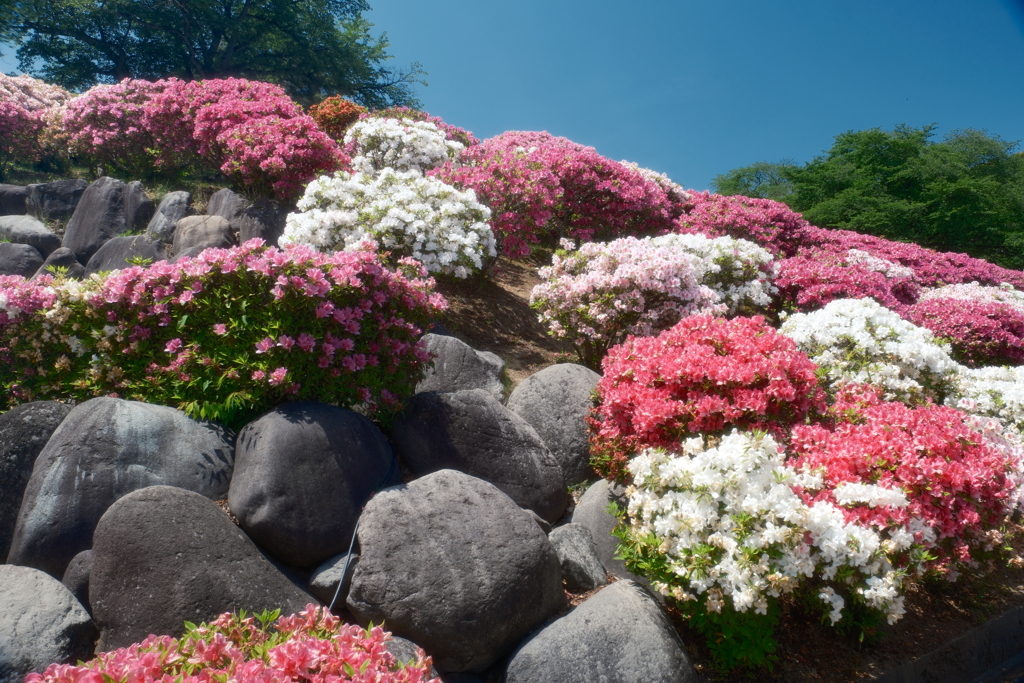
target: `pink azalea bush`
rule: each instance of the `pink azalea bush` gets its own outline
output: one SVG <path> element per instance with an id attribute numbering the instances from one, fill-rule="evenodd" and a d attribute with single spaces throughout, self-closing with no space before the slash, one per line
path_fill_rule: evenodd
<path id="1" fill-rule="evenodd" d="M 406 259 L 393 271 L 385 267 L 381 255 L 368 251 L 324 254 L 307 247 L 265 248 L 259 239 L 231 249 L 208 249 L 197 257 L 116 271 L 104 280 L 97 276 L 80 284 L 70 280 L 61 286 L 46 278 L 32 284 L 11 281 L 0 288 L 0 296 L 35 310 L 0 329 L 12 363 L 0 375 L 11 396 L 20 401 L 47 398 L 83 399 L 102 394 L 179 407 L 192 416 L 217 420 L 232 426 L 285 400 L 317 400 L 347 407 L 363 406 L 386 417 L 413 391 L 429 357 L 417 340 L 428 319 L 446 306 L 420 264 Z M 44 291 L 32 294 L 32 285 Z"/>
<path id="2" fill-rule="evenodd" d="M 900 402 L 883 401 L 877 388 L 849 387 L 839 395 L 831 411 L 837 418 L 834 425 L 795 425 L 791 435 L 788 464 L 794 468 L 820 472 L 826 484 L 820 491 L 804 493 L 805 501 L 827 500 L 842 509 L 846 520 L 877 529 L 898 529 L 905 549 L 917 545 L 929 556 L 904 557 L 903 567 L 954 574 L 956 568 L 990 556 L 999 539 L 992 534 L 1011 511 L 1015 487 L 1009 473 L 1019 465 L 973 429 L 967 415 L 950 407 L 928 404 L 912 408 Z M 902 493 L 908 502 L 904 507 L 886 504 L 888 496 L 878 497 L 877 487 Z"/>
<path id="3" fill-rule="evenodd" d="M 811 225 L 798 213 L 792 211 L 784 204 L 773 200 L 740 196 L 725 196 L 707 192 L 696 192 L 690 194 L 688 211 L 677 218 L 675 232 L 701 234 L 710 237 L 730 236 L 755 242 L 777 255 L 791 255 L 799 242 L 803 231 Z"/>
<path id="4" fill-rule="evenodd" d="M 815 250 L 778 261 L 778 274 L 775 280 L 783 306 L 792 310 L 807 311 L 818 309 L 837 299 L 856 299 L 869 297 L 886 307 L 895 309 L 916 301 L 920 288 L 911 270 L 887 261 L 883 262 L 895 267 L 886 269 L 864 259 L 850 258 L 849 253 L 839 253 L 821 250 Z"/>
<path id="5" fill-rule="evenodd" d="M 40 152 L 39 136 L 44 124 L 39 111 L 32 111 L 12 102 L 0 100 L 0 180 L 14 161 L 37 158 Z"/>
<path id="6" fill-rule="evenodd" d="M 431 660 L 417 647 L 415 660 L 402 663 L 387 650 L 386 644 L 392 635 L 379 627 L 364 628 L 344 623 L 324 609 L 311 604 L 302 613 L 273 620 L 276 613 L 262 614 L 257 617 L 225 613 L 211 623 L 198 626 L 186 624 L 187 631 L 179 638 L 151 635 L 140 643 L 98 655 L 95 659 L 78 665 L 51 664 L 43 673 L 29 673 L 24 683 L 168 683 L 208 683 L 212 681 L 231 681 L 239 683 L 303 682 L 308 683 L 420 683 L 430 680 Z"/>
<path id="7" fill-rule="evenodd" d="M 609 351 L 602 365 L 603 375 L 597 387 L 598 403 L 590 418 L 592 463 L 600 475 L 613 480 L 624 477 L 627 458 L 645 448 L 672 446 L 689 434 L 718 434 L 730 426 L 745 429 L 763 429 L 783 438 L 791 425 L 824 408 L 824 394 L 818 386 L 814 365 L 789 338 L 779 334 L 760 317 L 738 317 L 730 320 L 704 315 L 689 316 L 656 337 L 633 337 Z"/>
<path id="8" fill-rule="evenodd" d="M 990 301 L 955 298 L 928 298 L 904 309 L 901 313 L 903 317 L 917 325 L 931 330 L 936 337 L 949 341 L 954 359 L 971 367 L 982 365 L 1024 365 L 1024 310 L 1014 305 Z"/>
<path id="9" fill-rule="evenodd" d="M 430 172 L 450 184 L 474 190 L 481 201 L 493 209 L 492 226 L 502 254 L 514 258 L 528 254 L 533 244 L 559 237 L 568 237 L 578 241 L 613 238 L 646 233 L 668 232 L 676 215 L 674 206 L 663 187 L 636 170 L 601 156 L 593 149 L 544 132 L 510 131 L 463 150 L 458 159 Z"/>

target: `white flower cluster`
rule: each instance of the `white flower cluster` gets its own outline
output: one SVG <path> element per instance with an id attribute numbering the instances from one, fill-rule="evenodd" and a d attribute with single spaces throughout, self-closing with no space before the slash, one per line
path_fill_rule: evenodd
<path id="1" fill-rule="evenodd" d="M 1012 367 L 991 366 L 971 369 L 963 367 L 946 401 L 947 404 L 972 415 L 997 419 L 1006 429 L 1019 435 L 1024 433 L 1024 366 Z"/>
<path id="2" fill-rule="evenodd" d="M 939 401 L 950 391 L 961 366 L 950 358 L 948 346 L 938 343 L 929 330 L 916 326 L 869 298 L 861 299 L 839 299 L 814 312 L 792 314 L 779 329 L 793 340 L 825 374 L 822 382 L 833 389 L 844 383 L 865 383 L 882 388 L 885 399 L 914 402 L 929 398 Z"/>
<path id="3" fill-rule="evenodd" d="M 671 180 L 667 174 L 659 173 L 655 171 L 641 166 L 634 162 L 623 160 L 618 163 L 639 173 L 652 182 L 659 186 L 674 203 L 683 204 L 690 200 L 692 193 L 686 190 L 680 185 Z"/>
<path id="4" fill-rule="evenodd" d="M 749 241 L 726 236 L 713 239 L 699 234 L 671 234 L 648 239 L 652 246 L 679 248 L 698 257 L 700 261 L 697 275 L 701 284 L 712 289 L 727 308 L 727 315 L 752 313 L 771 304 L 773 295 L 778 291 L 772 281 L 777 271 L 773 255 L 761 246 Z"/>
<path id="5" fill-rule="evenodd" d="M 371 117 L 357 122 L 347 130 L 344 140 L 347 149 L 353 149 L 352 167 L 357 172 L 372 176 L 390 167 L 400 173 L 414 173 L 420 175 L 455 158 L 464 147 L 461 143 L 449 140 L 433 123 L 403 119 Z"/>
<path id="6" fill-rule="evenodd" d="M 913 269 L 877 256 L 862 250 L 852 248 L 847 251 L 844 261 L 848 265 L 860 265 L 871 271 L 880 272 L 888 278 L 914 278 L 915 274 Z"/>
<path id="7" fill-rule="evenodd" d="M 985 303 L 997 303 L 1009 305 L 1024 312 L 1024 292 L 1017 290 L 1009 283 L 1004 283 L 998 287 L 992 286 L 983 286 L 976 282 L 956 284 L 922 290 L 918 301 L 934 299 L 949 299 L 980 302 Z"/>
<path id="8" fill-rule="evenodd" d="M 463 278 L 482 268 L 485 260 L 496 256 L 494 235 L 489 225 L 490 209 L 479 203 L 473 190 L 461 191 L 434 178 L 386 168 L 375 176 L 339 172 L 333 176 L 322 176 L 309 184 L 297 205 L 301 213 L 289 214 L 280 244 L 306 244 L 322 250 L 357 250 L 369 238 L 397 256 L 410 256 L 422 262 L 429 272 L 447 274 Z"/>
<path id="9" fill-rule="evenodd" d="M 900 573 L 893 568 L 885 552 L 910 545 L 913 536 L 903 533 L 899 539 L 884 540 L 877 531 L 844 521 L 843 511 L 823 500 L 808 507 L 793 490 L 794 485 L 811 490 L 822 487 L 821 478 L 811 473 L 797 473 L 783 464 L 783 455 L 772 437 L 733 431 L 712 448 L 699 437 L 684 441 L 679 455 L 651 449 L 633 458 L 628 466 L 636 484 L 628 489 L 632 535 L 656 535 L 672 572 L 682 579 L 681 587 L 655 583 L 656 588 L 681 600 L 704 598 L 709 611 L 720 611 L 727 596 L 736 611 L 766 613 L 769 598 L 794 591 L 806 578 L 834 581 L 841 571 L 851 576 L 843 585 L 869 606 L 885 612 L 891 624 L 904 613 Z M 830 587 L 819 595 L 827 603 L 833 623 L 841 619 L 844 600 Z M 893 504 L 900 494 L 874 491 L 850 493 Z"/>

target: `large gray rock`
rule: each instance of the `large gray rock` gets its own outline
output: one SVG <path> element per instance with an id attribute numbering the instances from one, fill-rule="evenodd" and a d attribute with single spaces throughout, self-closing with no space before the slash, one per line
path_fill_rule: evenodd
<path id="1" fill-rule="evenodd" d="M 249 240 L 257 238 L 263 239 L 266 244 L 273 246 L 277 246 L 280 237 L 284 231 L 288 212 L 287 208 L 270 199 L 263 198 L 258 200 L 251 206 L 242 210 L 232 224 L 238 231 L 238 243 L 243 244 Z"/>
<path id="2" fill-rule="evenodd" d="M 105 651 L 140 641 L 150 634 L 178 636 L 183 632 L 183 621 L 210 621 L 225 612 L 243 610 L 251 613 L 279 607 L 284 615 L 294 613 L 317 601 L 294 584 L 276 568 L 214 502 L 196 493 L 168 486 L 155 486 L 136 491 L 115 502 L 100 520 L 95 532 L 89 591 L 91 609 L 101 634 L 98 650 Z"/>
<path id="3" fill-rule="evenodd" d="M 590 531 L 582 525 L 570 523 L 556 528 L 548 535 L 560 561 L 563 579 L 569 591 L 575 593 L 587 592 L 607 583 L 606 571 L 596 552 Z"/>
<path id="4" fill-rule="evenodd" d="M 368 503 L 361 518 L 358 536 L 360 556 L 346 604 L 351 612 L 363 622 L 386 623 L 389 630 L 422 646 L 434 659 L 434 664 L 440 672 L 482 671 L 514 647 L 535 627 L 565 605 L 559 564 L 551 544 L 532 518 L 493 485 L 460 472 L 445 470 L 381 492 Z"/>
<path id="5" fill-rule="evenodd" d="M 28 213 L 43 221 L 65 221 L 71 218 L 81 198 L 89 183 L 82 179 L 68 179 L 39 184 L 32 184 L 27 186 L 28 194 L 26 201 L 26 209 Z"/>
<path id="6" fill-rule="evenodd" d="M 19 405 L 0 415 L 0 560 L 7 557 L 23 495 L 30 479 L 35 461 L 55 430 L 71 410 L 72 406 L 51 401 L 39 401 Z"/>
<path id="7" fill-rule="evenodd" d="M 126 229 L 131 232 L 142 232 L 147 226 L 155 212 L 155 206 L 153 202 L 146 194 L 141 181 L 132 181 L 125 186 L 124 194 L 125 222 Z"/>
<path id="8" fill-rule="evenodd" d="M 244 210 L 249 207 L 250 203 L 246 198 L 238 194 L 227 188 L 223 188 L 212 195 L 207 203 L 206 215 L 219 216 L 233 223 L 239 218 Z"/>
<path id="9" fill-rule="evenodd" d="M 49 271 L 50 266 L 66 269 L 66 276 L 73 279 L 81 279 L 85 277 L 85 266 L 79 263 L 73 251 L 64 247 L 60 247 L 52 252 L 46 259 L 33 277 L 33 279 L 45 274 L 53 274 Z"/>
<path id="10" fill-rule="evenodd" d="M 60 581 L 75 597 L 88 612 L 90 610 L 88 596 L 89 578 L 92 566 L 92 550 L 84 550 L 73 557 Z"/>
<path id="11" fill-rule="evenodd" d="M 505 363 L 497 355 L 489 352 L 479 352 L 455 337 L 437 334 L 426 334 L 423 338 L 424 345 L 434 358 L 424 377 L 416 386 L 416 392 L 436 391 L 441 392 L 451 392 L 468 389 L 482 389 L 488 392 L 498 401 L 502 401 L 504 388 L 501 379 Z"/>
<path id="12" fill-rule="evenodd" d="M 189 249 L 228 248 L 235 245 L 236 241 L 229 222 L 224 217 L 205 215 L 199 216 L 189 216 L 179 220 L 173 234 L 172 253 L 177 255 Z"/>
<path id="13" fill-rule="evenodd" d="M 226 497 L 232 469 L 234 434 L 215 424 L 196 422 L 174 408 L 100 396 L 78 405 L 66 416 L 38 456 L 19 513 L 8 561 L 14 564 L 35 567 L 57 577 L 62 576 L 71 558 L 80 551 L 88 549 L 98 520 L 113 502 L 136 489 L 162 484 L 190 489 L 215 500 Z"/>
<path id="14" fill-rule="evenodd" d="M 27 213 L 27 208 L 26 204 L 29 194 L 27 186 L 14 185 L 10 184 L 0 184 L 0 216 L 15 215 L 22 215 Z"/>
<path id="15" fill-rule="evenodd" d="M 349 548 L 354 527 L 362 508 L 374 491 L 400 482 L 400 471 L 387 440 L 369 419 L 353 411 L 322 403 L 304 401 L 285 403 L 244 427 L 238 436 L 234 470 L 228 496 L 229 507 L 243 529 L 270 554 L 289 565 L 303 567 L 314 565 Z"/>
<path id="16" fill-rule="evenodd" d="M 534 430 L 521 418 L 504 407 L 489 393 L 479 388 L 449 393 L 428 392 L 415 394 L 408 402 L 401 416 L 393 422 L 391 437 L 401 460 L 415 476 L 419 476 L 444 469 L 455 469 L 492 483 L 522 507 L 531 509 L 549 523 L 558 520 L 566 509 L 568 498 L 560 467 Z"/>
<path id="17" fill-rule="evenodd" d="M 344 605 L 350 588 L 352 577 L 359 560 L 358 554 L 345 552 L 330 558 L 318 567 L 310 578 L 308 584 L 309 591 L 326 605 L 330 605 L 337 595 L 336 605 Z M 341 582 L 341 591 L 337 590 Z"/>
<path id="18" fill-rule="evenodd" d="M 44 259 L 38 250 L 33 246 L 11 242 L 0 242 L 0 275 L 17 275 L 29 278 L 42 266 Z"/>
<path id="19" fill-rule="evenodd" d="M 147 226 L 146 235 L 153 239 L 158 239 L 168 243 L 172 241 L 176 224 L 180 219 L 193 214 L 191 193 L 185 191 L 173 191 L 164 196 Z"/>
<path id="20" fill-rule="evenodd" d="M 559 462 L 568 485 L 577 484 L 594 476 L 589 461 L 588 429 L 585 420 L 591 407 L 591 396 L 600 379 L 600 375 L 586 367 L 574 364 L 557 364 L 545 368 L 520 383 L 508 398 L 507 406 L 533 426 Z"/>
<path id="21" fill-rule="evenodd" d="M 61 239 L 40 221 L 32 216 L 21 215 L 17 216 L 0 216 L 0 238 L 9 240 L 14 243 L 27 244 L 36 248 L 44 258 L 48 256 L 55 250 L 60 247 Z"/>
<path id="22" fill-rule="evenodd" d="M 104 176 L 90 184 L 83 194 L 67 226 L 61 246 L 71 249 L 81 263 L 88 264 L 89 260 L 106 241 L 125 232 L 127 228 L 125 210 L 125 184 L 120 180 Z"/>
<path id="23" fill-rule="evenodd" d="M 677 634 L 656 601 L 641 587 L 630 581 L 619 581 L 603 589 L 569 613 L 545 627 L 520 646 L 507 665 L 505 681 L 509 683 L 589 683 L 596 681 L 615 683 L 657 682 L 662 683 L 695 683 L 702 680 L 694 669 Z"/>
<path id="24" fill-rule="evenodd" d="M 28 673 L 42 673 L 51 663 L 73 663 L 91 658 L 96 630 L 90 616 L 74 597 L 60 582 L 44 573 L 32 568 L 0 564 L 0 683 L 21 683 Z"/>
<path id="25" fill-rule="evenodd" d="M 650 581 L 630 572 L 623 561 L 615 557 L 619 540 L 611 533 L 617 524 L 617 520 L 608 510 L 609 503 L 614 503 L 624 510 L 628 504 L 622 485 L 611 486 L 606 480 L 600 480 L 587 489 L 573 511 L 571 523 L 581 525 L 590 531 L 597 555 L 607 572 L 621 578 L 627 578 L 647 587 Z"/>
<path id="26" fill-rule="evenodd" d="M 85 270 L 86 276 L 99 272 L 124 269 L 132 265 L 128 262 L 128 258 L 142 258 L 149 259 L 150 263 L 167 260 L 164 242 L 154 240 L 144 235 L 126 235 L 113 238 L 104 243 L 89 260 Z"/>

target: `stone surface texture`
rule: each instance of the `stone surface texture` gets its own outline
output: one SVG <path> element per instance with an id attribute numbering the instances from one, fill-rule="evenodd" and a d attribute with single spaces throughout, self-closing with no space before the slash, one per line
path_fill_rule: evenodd
<path id="1" fill-rule="evenodd" d="M 27 186 L 0 183 L 0 216 L 15 215 L 22 215 L 27 213 L 27 208 L 26 204 L 29 194 Z"/>
<path id="2" fill-rule="evenodd" d="M 48 268 L 52 266 L 66 269 L 67 277 L 74 279 L 82 279 L 85 275 L 85 267 L 78 260 L 74 253 L 69 249 L 61 247 L 52 252 L 46 259 L 37 271 L 33 278 L 39 277 L 45 274 L 50 274 Z"/>
<path id="3" fill-rule="evenodd" d="M 241 245 L 252 239 L 258 238 L 263 239 L 265 243 L 271 246 L 278 246 L 278 240 L 284 231 L 288 212 L 287 208 L 270 199 L 263 198 L 256 201 L 253 205 L 242 210 L 231 223 L 238 231 L 238 241 Z"/>
<path id="4" fill-rule="evenodd" d="M 440 392 L 451 392 L 468 389 L 482 389 L 488 392 L 498 401 L 502 401 L 504 388 L 501 379 L 505 363 L 494 353 L 477 351 L 462 341 L 452 336 L 441 334 L 426 334 L 423 338 L 426 348 L 434 357 L 433 363 L 416 387 L 417 392 L 435 391 Z"/>
<path id="5" fill-rule="evenodd" d="M 555 528 L 548 536 L 558 556 L 562 569 L 562 575 L 568 590 L 574 593 L 587 592 L 607 583 L 606 571 L 597 554 L 590 531 L 582 525 L 571 523 Z"/>
<path id="6" fill-rule="evenodd" d="M 146 229 L 148 224 L 155 213 L 155 206 L 153 202 L 146 194 L 141 181 L 132 181 L 125 186 L 124 195 L 125 225 L 127 230 L 133 232 L 140 232 Z"/>
<path id="7" fill-rule="evenodd" d="M 42 266 L 44 259 L 38 250 L 30 245 L 11 242 L 0 242 L 0 275 L 16 275 L 29 278 Z"/>
<path id="8" fill-rule="evenodd" d="M 36 248 L 44 258 L 48 257 L 52 252 L 60 247 L 61 241 L 57 235 L 40 221 L 32 216 L 22 215 L 15 216 L 0 216 L 0 238 L 9 240 L 14 243 L 27 244 Z"/>
<path id="9" fill-rule="evenodd" d="M 167 260 L 167 256 L 164 243 L 158 240 L 154 240 L 144 235 L 138 235 L 130 236 L 126 235 L 112 238 L 103 244 L 89 260 L 85 270 L 86 276 L 99 272 L 124 269 L 130 267 L 129 258 L 139 258 L 148 259 L 152 263 L 159 261 Z"/>
<path id="10" fill-rule="evenodd" d="M 26 212 L 43 221 L 66 221 L 71 218 L 82 196 L 89 184 L 85 179 L 68 179 L 39 184 L 32 184 L 27 186 L 28 194 L 26 201 Z"/>
<path id="11" fill-rule="evenodd" d="M 146 234 L 151 238 L 171 243 L 177 222 L 182 218 L 193 214 L 191 193 L 184 191 L 174 191 L 166 194 L 155 211 L 146 228 Z"/>
<path id="12" fill-rule="evenodd" d="M 172 253 L 177 255 L 189 249 L 228 248 L 237 244 L 230 223 L 221 216 L 202 215 L 185 217 L 179 220 L 173 234 Z"/>
<path id="13" fill-rule="evenodd" d="M 95 181 L 86 188 L 67 225 L 61 246 L 71 249 L 81 263 L 88 264 L 89 260 L 106 241 L 125 232 L 127 228 L 125 212 L 125 184 L 120 180 L 104 176 Z"/>

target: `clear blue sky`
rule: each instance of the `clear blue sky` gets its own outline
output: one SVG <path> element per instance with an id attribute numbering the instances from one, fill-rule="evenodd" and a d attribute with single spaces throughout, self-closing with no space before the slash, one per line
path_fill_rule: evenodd
<path id="1" fill-rule="evenodd" d="M 833 136 L 846 130 L 937 123 L 939 136 L 955 128 L 979 127 L 1010 141 L 1024 140 L 1024 0 L 862 0 L 858 3 L 829 0 L 725 0 L 697 2 L 689 0 L 519 0 L 513 3 L 472 0 L 369 0 L 374 9 L 367 15 L 377 32 L 387 32 L 396 66 L 421 61 L 429 86 L 416 88 L 425 109 L 484 138 L 509 130 L 545 130 L 594 147 L 609 158 L 632 160 L 668 175 L 687 188 L 704 189 L 715 175 L 758 160 L 806 162 L 830 147 Z M 8 53 L 0 68 L 9 72 L 15 65 Z"/>

